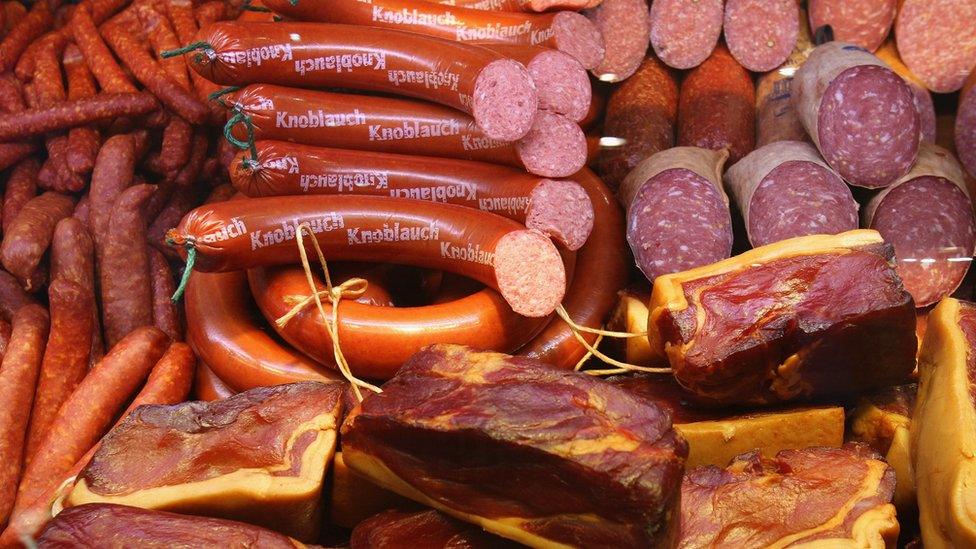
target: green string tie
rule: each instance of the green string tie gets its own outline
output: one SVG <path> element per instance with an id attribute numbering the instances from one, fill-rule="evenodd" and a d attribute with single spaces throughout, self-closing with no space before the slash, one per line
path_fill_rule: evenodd
<path id="1" fill-rule="evenodd" d="M 171 302 L 178 303 L 182 298 L 187 284 L 195 263 L 197 252 L 193 239 L 188 239 L 185 245 L 187 252 L 187 261 L 179 284 L 171 298 Z"/>
<path id="2" fill-rule="evenodd" d="M 204 51 L 213 49 L 210 43 L 203 41 L 197 41 L 189 44 L 183 47 L 171 50 L 160 51 L 160 56 L 163 58 L 169 58 L 182 55 L 194 51 L 204 50 Z"/>
<path id="3" fill-rule="evenodd" d="M 250 116 L 246 115 L 239 107 L 235 107 L 235 113 L 227 122 L 224 127 L 224 135 L 228 142 L 240 149 L 245 150 L 249 150 L 251 154 L 251 160 L 257 163 L 258 155 L 255 143 L 254 134 L 254 127 Z M 239 123 L 243 123 L 247 131 L 247 141 L 243 141 L 234 137 L 232 131 L 234 126 Z"/>

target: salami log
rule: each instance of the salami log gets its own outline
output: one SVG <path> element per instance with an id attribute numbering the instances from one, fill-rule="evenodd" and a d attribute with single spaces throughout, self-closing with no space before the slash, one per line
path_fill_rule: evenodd
<path id="1" fill-rule="evenodd" d="M 755 90 L 748 72 L 739 65 L 723 45 L 719 45 L 703 63 L 687 74 L 681 85 L 679 100 L 677 140 L 678 145 L 704 148 L 716 150 L 729 149 L 729 161 L 736 162 L 755 148 Z"/>
<path id="2" fill-rule="evenodd" d="M 497 44 L 483 44 L 487 47 L 523 64 L 527 69 L 536 87 L 540 109 L 563 115 L 573 121 L 580 122 L 587 116 L 592 100 L 592 91 L 587 72 L 577 60 L 564 52 L 540 46 Z"/>
<path id="3" fill-rule="evenodd" d="M 519 63 L 486 48 L 415 34 L 363 26 L 295 23 L 248 23 L 222 22 L 207 27 L 198 34 L 198 41 L 210 44 L 204 54 L 191 57 L 191 67 L 216 83 L 235 86 L 263 83 L 309 87 L 338 87 L 403 95 L 440 103 L 470 113 L 479 127 L 492 139 L 516 141 L 529 131 L 538 106 L 537 94 L 528 71 Z M 318 9 L 320 14 L 339 13 L 342 2 L 332 2 L 327 9 Z M 381 8 L 375 3 L 370 5 L 351 0 L 342 0 L 368 11 Z M 316 5 L 313 0 L 301 0 L 300 6 Z"/>
<path id="4" fill-rule="evenodd" d="M 481 10 L 490 11 L 515 12 L 549 12 L 555 10 L 576 10 L 595 7 L 601 0 L 437 0 L 437 3 L 452 6 L 464 7 Z"/>
<path id="5" fill-rule="evenodd" d="M 634 74 L 612 90 L 607 104 L 600 149 L 595 161 L 595 170 L 611 189 L 616 189 L 627 174 L 641 161 L 651 155 L 674 146 L 676 122 L 678 114 L 678 88 L 673 72 L 653 55 L 648 55 Z"/>
<path id="6" fill-rule="evenodd" d="M 976 24 L 976 0 L 902 0 L 895 25 L 895 34 L 898 50 L 907 67 L 922 80 L 931 91 L 938 93 L 948 93 L 960 89 L 968 75 L 976 65 Z"/>
<path id="7" fill-rule="evenodd" d="M 458 204 L 508 217 L 551 237 L 572 251 L 584 244 L 592 229 L 594 213 L 590 199 L 579 185 L 573 181 L 545 179 L 508 167 L 457 160 L 323 148 L 272 141 L 257 142 L 257 165 L 247 160 L 248 151 L 242 151 L 231 165 L 231 180 L 238 190 L 250 197 L 293 195 L 374 195 Z"/>
<path id="8" fill-rule="evenodd" d="M 825 25 L 829 25 L 833 33 L 833 39 L 843 42 L 851 43 L 873 52 L 885 41 L 894 22 L 898 0 L 859 0 L 854 2 L 843 0 L 809 0 L 808 4 L 810 27 L 815 30 Z"/>
<path id="9" fill-rule="evenodd" d="M 955 148 L 960 159 L 968 172 L 972 177 L 976 177 L 976 69 L 974 69 L 960 93 L 953 131 Z"/>
<path id="10" fill-rule="evenodd" d="M 475 279 L 498 290 L 518 314 L 536 317 L 549 315 L 561 301 L 566 288 L 566 274 L 563 262 L 555 246 L 543 235 L 502 217 L 460 206 L 365 196 L 307 197 L 261 198 L 206 205 L 191 212 L 168 236 L 173 243 L 195 249 L 195 268 L 209 272 L 293 263 L 299 260 L 299 252 L 295 243 L 297 228 L 307 222 L 328 259 L 342 261 L 385 261 L 395 258 L 397 263 L 452 271 Z"/>
<path id="11" fill-rule="evenodd" d="M 728 156 L 727 151 L 714 151 L 693 147 L 676 147 L 653 155 L 636 166 L 624 180 L 619 191 L 619 196 L 627 211 L 626 231 L 627 239 L 638 266 L 650 282 L 662 275 L 686 270 L 715 262 L 730 257 L 732 244 L 732 232 L 728 198 L 721 187 L 722 168 Z"/>
<path id="12" fill-rule="evenodd" d="M 809 137 L 800 120 L 792 101 L 792 81 L 798 67 L 805 62 L 814 47 L 805 12 L 801 8 L 798 19 L 798 33 L 795 45 L 788 58 L 780 67 L 759 76 L 756 87 L 756 105 L 757 111 L 756 146 L 761 147 L 775 141 L 809 141 Z"/>
<path id="13" fill-rule="evenodd" d="M 920 117 L 921 139 L 930 142 L 936 142 L 936 115 L 932 95 L 921 80 L 910 71 L 900 58 L 897 49 L 893 40 L 888 40 L 875 52 L 876 56 L 885 63 L 908 84 L 914 96 L 915 105 Z"/>
<path id="14" fill-rule="evenodd" d="M 743 217 L 750 243 L 757 247 L 794 237 L 816 234 L 836 234 L 858 228 L 858 206 L 846 184 L 820 157 L 813 146 L 805 142 L 779 141 L 757 149 L 729 168 L 725 174 L 724 180 Z"/>
<path id="15" fill-rule="evenodd" d="M 728 0 L 725 7 L 724 20 L 724 36 L 731 54 L 740 64 L 751 71 L 760 72 L 772 70 L 781 65 L 788 57 L 795 47 L 799 31 L 799 9 L 796 0 Z"/>
<path id="16" fill-rule="evenodd" d="M 814 49 L 806 62 L 800 66 L 792 83 L 792 98 L 801 122 L 826 161 L 850 184 L 870 188 L 884 187 L 907 173 L 916 159 L 920 138 L 920 122 L 913 95 L 907 84 L 876 57 L 857 46 L 838 42 L 829 42 Z"/>
<path id="17" fill-rule="evenodd" d="M 918 160 L 912 170 L 871 199 L 864 211 L 864 226 L 877 230 L 895 248 L 896 270 L 914 299 L 917 307 L 927 306 L 952 293 L 962 281 L 970 265 L 970 259 L 976 249 L 976 223 L 962 168 L 950 153 L 932 144 L 923 143 L 920 149 Z"/>
<path id="18" fill-rule="evenodd" d="M 606 52 L 601 62 L 590 70 L 600 81 L 617 82 L 630 77 L 638 68 L 649 46 L 650 34 L 650 19 L 647 4 L 644 0 L 603 0 L 599 5 L 583 13 L 602 34 Z"/>
<path id="19" fill-rule="evenodd" d="M 720 35 L 723 21 L 723 0 L 656 0 L 650 4 L 650 41 L 655 53 L 665 64 L 678 69 L 688 69 L 698 66 L 711 54 L 717 43 Z"/>
<path id="20" fill-rule="evenodd" d="M 415 0 L 371 0 L 369 4 L 353 0 L 267 0 L 265 5 L 284 16 L 298 20 L 356 25 L 354 33 L 364 32 L 365 26 L 390 28 L 460 42 L 489 42 L 540 45 L 564 51 L 578 60 L 587 69 L 593 69 L 604 58 L 604 43 L 599 31 L 591 22 L 579 14 L 567 11 L 542 14 L 491 12 L 463 7 L 453 7 Z"/>
<path id="21" fill-rule="evenodd" d="M 479 129 L 472 118 L 454 109 L 412 100 L 314 91 L 260 84 L 244 87 L 232 99 L 233 109 L 247 117 L 243 123 L 233 126 L 232 135 L 241 141 L 250 138 L 247 123 L 251 124 L 254 139 L 290 141 L 320 146 L 475 160 L 524 167 L 528 172 L 547 177 L 566 177 L 579 170 L 587 158 L 585 137 L 578 125 L 564 117 L 543 111 L 538 113 L 528 134 L 516 144 L 492 139 Z"/>

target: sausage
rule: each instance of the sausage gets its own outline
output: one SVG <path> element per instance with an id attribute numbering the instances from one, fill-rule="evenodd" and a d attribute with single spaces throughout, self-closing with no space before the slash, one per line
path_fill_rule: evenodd
<path id="1" fill-rule="evenodd" d="M 227 398 L 237 393 L 222 380 L 214 374 L 210 368 L 205 364 L 199 363 L 196 369 L 196 375 L 193 390 L 193 395 L 197 400 L 212 401 Z"/>
<path id="2" fill-rule="evenodd" d="M 605 47 L 605 54 L 601 62 L 590 70 L 600 81 L 615 82 L 629 78 L 638 68 L 649 46 L 650 36 L 650 19 L 647 4 L 644 0 L 603 0 L 600 4 L 585 11 L 584 15 L 590 20 L 602 36 Z"/>
<path id="3" fill-rule="evenodd" d="M 731 54 L 739 63 L 750 71 L 761 72 L 773 70 L 785 62 L 795 46 L 799 30 L 799 8 L 796 0 L 728 0 L 725 7 L 724 22 L 724 34 L 726 43 Z"/>
<path id="4" fill-rule="evenodd" d="M 586 116 L 591 102 L 591 85 L 586 71 L 576 59 L 566 53 L 541 46 L 498 44 L 481 44 L 507 57 L 523 64 L 527 69 L 536 87 L 539 109 L 562 115 L 578 123 Z"/>
<path id="5" fill-rule="evenodd" d="M 137 328 L 153 324 L 153 301 L 148 248 L 146 237 L 146 221 L 143 215 L 144 205 L 155 189 L 152 185 L 140 184 L 127 189 L 120 194 L 113 207 L 109 224 L 111 233 L 104 245 L 99 273 L 102 312 L 106 344 L 110 347 Z"/>
<path id="6" fill-rule="evenodd" d="M 591 8 L 599 4 L 601 0 L 437 0 L 437 3 L 447 5 L 490 11 L 513 12 L 549 12 L 555 10 L 574 10 Z"/>
<path id="7" fill-rule="evenodd" d="M 35 65 L 31 83 L 33 94 L 32 102 L 32 106 L 47 107 L 66 100 L 66 95 L 60 59 L 64 45 L 45 40 L 41 42 L 35 53 Z"/>
<path id="8" fill-rule="evenodd" d="M 842 0 L 809 0 L 808 4 L 810 27 L 815 30 L 825 25 L 829 25 L 833 33 L 833 38 L 838 41 L 854 44 L 874 53 L 885 40 L 894 22 L 898 0 L 862 0 L 855 2 L 849 2 Z"/>
<path id="9" fill-rule="evenodd" d="M 406 359 L 427 345 L 437 342 L 460 341 L 480 348 L 512 351 L 528 341 L 546 322 L 546 317 L 529 318 L 515 314 L 497 292 L 487 289 L 450 303 L 420 307 L 392 308 L 343 301 L 339 309 L 339 335 L 342 350 L 354 375 L 371 379 L 385 380 L 393 376 Z M 275 320 L 294 307 L 288 296 L 309 296 L 309 288 L 304 271 L 300 267 L 253 268 L 247 272 L 252 294 L 264 317 Z M 286 341 L 318 361 L 329 361 L 333 355 L 331 340 L 320 313 L 314 306 L 309 306 L 283 327 L 275 327 Z M 377 337 L 388 343 L 381 348 L 376 347 Z M 225 378 L 232 385 L 236 385 L 233 378 Z M 317 287 L 324 288 L 318 280 Z"/>
<path id="10" fill-rule="evenodd" d="M 821 158 L 813 146 L 805 142 L 781 141 L 757 149 L 729 168 L 723 179 L 742 215 L 750 243 L 757 247 L 794 237 L 818 234 L 836 234 L 858 228 L 858 206 L 846 184 Z"/>
<path id="11" fill-rule="evenodd" d="M 0 112 L 18 112 L 24 110 L 26 106 L 23 95 L 23 87 L 20 81 L 14 76 L 10 74 L 0 75 Z"/>
<path id="12" fill-rule="evenodd" d="M 722 169 L 728 155 L 727 151 L 714 151 L 693 147 L 675 147 L 651 156 L 636 166 L 621 184 L 618 195 L 626 211 L 626 232 L 628 244 L 635 257 L 637 265 L 651 283 L 659 276 L 691 269 L 730 257 L 732 244 L 731 218 L 728 199 L 722 187 L 721 179 Z"/>
<path id="13" fill-rule="evenodd" d="M 170 337 L 174 341 L 181 341 L 183 337 L 183 332 L 177 307 L 170 298 L 175 294 L 176 286 L 169 264 L 160 251 L 154 248 L 148 248 L 150 273 L 150 279 L 152 284 L 153 324 Z"/>
<path id="14" fill-rule="evenodd" d="M 135 93 L 137 90 L 130 78 L 119 65 L 100 35 L 89 11 L 83 8 L 75 10 L 69 22 L 68 27 L 73 38 L 93 75 L 98 82 L 100 89 L 105 93 Z"/>
<path id="15" fill-rule="evenodd" d="M 61 407 L 51 423 L 51 428 L 39 444 L 29 467 L 25 469 L 17 494 L 17 509 L 30 504 L 46 491 L 53 488 L 82 456 L 103 436 L 122 407 L 143 384 L 152 369 L 169 345 L 168 338 L 155 327 L 144 327 L 134 331 L 121 341 L 91 370 Z"/>
<path id="16" fill-rule="evenodd" d="M 689 69 L 697 66 L 710 56 L 718 41 L 723 23 L 723 0 L 701 0 L 690 2 L 683 0 L 653 0 L 649 13 L 650 21 L 650 41 L 655 54 L 667 65 L 677 69 Z"/>
<path id="17" fill-rule="evenodd" d="M 895 24 L 895 34 L 898 51 L 908 68 L 924 82 L 929 90 L 938 93 L 949 93 L 960 89 L 968 75 L 976 65 L 976 27 L 972 23 L 976 18 L 976 0 L 901 0 Z"/>
<path id="18" fill-rule="evenodd" d="M 9 321 L 0 318 L 0 358 L 5 355 L 10 341 L 12 327 Z"/>
<path id="19" fill-rule="evenodd" d="M 163 357 L 153 366 L 148 378 L 142 388 L 112 427 L 116 426 L 138 406 L 157 404 L 164 405 L 186 401 L 193 378 L 193 365 L 194 357 L 184 344 L 174 343 L 166 351 Z M 65 489 L 69 489 L 73 484 L 72 480 L 89 462 L 100 445 L 100 439 L 65 472 L 60 474 L 43 490 L 37 491 L 29 502 L 19 498 L 7 528 L 0 537 L 0 547 L 7 547 L 15 540 L 27 536 L 35 536 L 51 517 L 52 506 Z M 157 354 L 163 353 L 161 349 L 153 352 Z"/>
<path id="20" fill-rule="evenodd" d="M 157 11 L 152 5 L 144 4 L 137 7 L 136 12 L 142 24 L 143 30 L 153 51 L 160 52 L 180 48 L 182 45 L 168 19 Z M 169 76 L 185 89 L 190 90 L 190 83 L 186 63 L 178 57 L 160 58 L 158 63 Z"/>
<path id="21" fill-rule="evenodd" d="M 77 175 L 88 175 L 91 171 L 101 143 L 101 139 L 97 129 L 93 126 L 79 126 L 69 130 L 65 159 L 68 168 Z M 78 48 L 72 44 L 66 47 L 62 59 L 67 81 L 68 91 L 67 99 L 72 100 L 92 97 L 97 93 L 93 77 Z M 82 189 L 72 189 L 77 191 Z"/>
<path id="22" fill-rule="evenodd" d="M 209 118 L 209 108 L 170 76 L 129 31 L 139 22 L 134 17 L 126 18 L 117 16 L 101 27 L 101 35 L 122 62 L 132 73 L 138 81 L 167 107 L 184 119 L 195 124 L 205 124 Z"/>
<path id="23" fill-rule="evenodd" d="M 11 320 L 16 312 L 21 308 L 27 305 L 36 303 L 32 296 L 25 291 L 16 278 L 5 271 L 0 270 L 0 315 L 6 320 Z"/>
<path id="24" fill-rule="evenodd" d="M 908 173 L 874 196 L 864 209 L 864 226 L 877 230 L 885 240 L 895 246 L 896 270 L 918 307 L 927 306 L 952 293 L 961 283 L 969 267 L 969 259 L 976 250 L 976 225 L 963 169 L 950 153 L 932 144 L 923 143 L 916 163 Z"/>
<path id="25" fill-rule="evenodd" d="M 244 114 L 253 125 L 254 139 L 291 141 L 320 146 L 475 160 L 524 167 L 528 172 L 547 177 L 565 177 L 579 170 L 585 162 L 585 137 L 578 125 L 563 117 L 540 110 L 527 137 L 514 144 L 492 139 L 481 131 L 470 117 L 454 109 L 412 100 L 322 92 L 259 84 L 244 87 L 231 99 L 234 109 Z M 243 123 L 231 128 L 235 139 L 246 140 L 249 136 Z"/>
<path id="26" fill-rule="evenodd" d="M 792 101 L 792 82 L 796 69 L 805 62 L 814 46 L 805 11 L 800 9 L 798 17 L 798 33 L 795 45 L 788 58 L 778 69 L 767 72 L 759 76 L 756 87 L 756 146 L 760 147 L 776 141 L 811 141 L 801 122 Z"/>
<path id="27" fill-rule="evenodd" d="M 196 183 L 207 157 L 208 147 L 208 139 L 206 133 L 198 131 L 193 137 L 191 144 L 190 155 L 186 162 L 173 179 L 174 183 L 178 186 L 187 187 Z"/>
<path id="28" fill-rule="evenodd" d="M 540 14 L 485 11 L 463 7 L 442 5 L 414 0 L 373 0 L 370 5 L 353 0 L 304 0 L 294 3 L 284 0 L 267 0 L 265 5 L 283 16 L 298 20 L 357 25 L 356 34 L 363 32 L 365 26 L 382 27 L 426 35 L 457 42 L 486 42 L 546 46 L 562 51 L 574 57 L 588 70 L 597 66 L 604 56 L 604 45 L 599 30 L 584 17 L 574 12 L 562 11 Z M 396 42 L 403 40 L 389 35 Z"/>
<path id="29" fill-rule="evenodd" d="M 326 24 L 221 22 L 200 31 L 197 40 L 210 45 L 203 55 L 191 56 L 191 67 L 216 83 L 235 86 L 263 83 L 309 87 L 340 87 L 409 96 L 439 103 L 469 113 L 489 138 L 513 142 L 528 133 L 538 106 L 538 97 L 529 73 L 521 64 L 485 48 L 421 35 L 361 26 L 351 33 L 349 27 Z M 344 0 L 337 0 L 320 13 L 335 15 L 341 11 Z M 376 4 L 368 5 L 349 0 L 350 4 L 368 11 L 383 8 Z M 301 7 L 315 5 L 312 0 L 302 0 Z M 295 34 L 301 37 L 301 43 L 292 44 Z M 262 56 L 259 52 L 274 52 Z M 380 2 L 400 0 L 374 0 Z"/>
<path id="30" fill-rule="evenodd" d="M 856 46 L 837 42 L 829 42 L 815 48 L 797 71 L 792 82 L 792 98 L 799 118 L 827 163 L 851 185 L 872 188 L 884 187 L 908 172 L 916 158 L 920 139 L 920 122 L 913 95 L 905 82 L 873 55 Z"/>
<path id="31" fill-rule="evenodd" d="M 39 37 L 53 25 L 53 14 L 47 2 L 34 2 L 28 14 L 13 27 L 0 42 L 0 73 L 11 70 L 18 59 L 30 43 Z"/>
<path id="32" fill-rule="evenodd" d="M 194 8 L 194 14 L 199 27 L 204 27 L 214 22 L 223 20 L 227 18 L 226 8 L 224 2 L 217 0 L 212 0 L 208 2 L 202 3 Z"/>
<path id="33" fill-rule="evenodd" d="M 0 417 L 0 523 L 6 523 L 13 508 L 24 455 L 24 445 L 37 377 L 49 328 L 49 317 L 43 306 L 31 305 L 20 309 L 13 317 L 11 338 L 0 368 L 0 396 L 4 404 Z"/>
<path id="34" fill-rule="evenodd" d="M 199 202 L 195 188 L 190 186 L 178 186 L 162 210 L 152 222 L 147 231 L 148 242 L 169 257 L 178 259 L 178 255 L 165 241 L 165 233 L 178 224 L 185 214 L 194 208 Z"/>
<path id="35" fill-rule="evenodd" d="M 83 189 L 86 183 L 82 177 L 70 170 L 67 164 L 66 156 L 68 144 L 67 135 L 63 134 L 47 138 L 46 143 L 48 151 L 48 157 L 38 175 L 38 183 L 46 190 L 56 190 L 60 192 L 75 192 Z"/>
<path id="36" fill-rule="evenodd" d="M 35 151 L 35 145 L 31 143 L 0 143 L 0 170 L 4 170 L 31 156 Z"/>
<path id="37" fill-rule="evenodd" d="M 41 261 L 51 242 L 56 224 L 62 219 L 71 216 L 74 208 L 74 201 L 71 197 L 54 192 L 47 192 L 26 203 L 4 236 L 0 251 L 0 255 L 4 268 L 20 280 L 28 291 L 36 290 L 32 281 L 41 265 Z"/>
<path id="38" fill-rule="evenodd" d="M 32 409 L 25 453 L 25 467 L 29 465 L 40 442 L 51 427 L 54 418 L 60 408 L 88 372 L 90 351 L 92 346 L 93 330 L 92 322 L 96 306 L 93 294 L 69 279 L 55 278 L 48 288 L 50 315 L 50 334 L 45 348 Z"/>
<path id="39" fill-rule="evenodd" d="M 76 284 L 95 302 L 95 259 L 94 242 L 83 222 L 72 216 L 58 222 L 54 232 L 51 247 L 51 280 L 65 279 Z M 89 359 L 90 365 L 96 362 L 104 355 L 100 317 L 97 307 L 92 308 L 92 338 Z"/>
<path id="40" fill-rule="evenodd" d="M 608 187 L 590 170 L 584 169 L 572 177 L 587 191 L 595 212 L 593 231 L 589 240 L 577 253 L 572 281 L 562 303 L 570 318 L 579 324 L 594 328 L 601 327 L 617 301 L 618 292 L 627 284 L 629 273 L 626 255 L 620 252 L 625 247 L 624 219 L 619 205 Z M 573 331 L 562 319 L 553 318 L 551 322 L 528 343 L 519 349 L 516 354 L 538 360 L 559 368 L 572 369 L 586 353 L 586 349 L 578 342 Z M 596 334 L 579 334 L 591 345 L 595 344 Z"/>
<path id="41" fill-rule="evenodd" d="M 921 139 L 932 143 L 936 142 L 936 114 L 932 96 L 923 82 L 908 69 L 904 64 L 899 56 L 897 49 L 893 40 L 888 40 L 875 52 L 876 56 L 907 83 L 913 94 L 915 106 L 918 111 L 920 119 L 920 125 Z"/>
<path id="42" fill-rule="evenodd" d="M 975 68 L 962 90 L 959 97 L 957 110 L 953 127 L 953 135 L 955 147 L 959 158 L 970 175 L 976 178 L 976 70 Z"/>
<path id="43" fill-rule="evenodd" d="M 37 195 L 37 179 L 40 163 L 34 158 L 27 158 L 16 165 L 11 172 L 7 180 L 3 198 L 2 215 L 2 227 L 4 235 L 8 234 L 15 219 L 24 205 Z"/>
<path id="44" fill-rule="evenodd" d="M 69 101 L 47 108 L 30 109 L 17 113 L 0 115 L 0 141 L 20 140 L 49 132 L 116 118 L 146 114 L 158 108 L 158 103 L 152 94 L 144 92 L 137 93 L 103 93 L 91 98 Z"/>
<path id="45" fill-rule="evenodd" d="M 499 291 L 516 312 L 528 316 L 544 316 L 550 314 L 561 300 L 565 289 L 566 274 L 558 250 L 545 236 L 502 217 L 460 206 L 366 196 L 306 197 L 261 198 L 206 205 L 191 211 L 167 237 L 177 245 L 190 244 L 196 249 L 196 269 L 206 272 L 232 270 L 297 262 L 299 257 L 295 241 L 297 227 L 304 222 L 309 223 L 326 256 L 337 261 L 376 261 L 396 257 L 397 263 L 452 271 L 475 279 Z"/>
<path id="46" fill-rule="evenodd" d="M 593 225 L 593 209 L 589 198 L 579 185 L 570 180 L 549 180 L 507 167 L 464 161 L 313 147 L 273 141 L 262 141 L 257 143 L 258 165 L 247 161 L 248 152 L 243 150 L 231 164 L 231 181 L 241 193 L 251 197 L 294 195 L 374 195 L 457 204 L 507 217 L 549 236 L 572 251 L 576 250 L 587 240 Z"/>
<path id="47" fill-rule="evenodd" d="M 749 74 L 731 55 L 724 45 L 718 45 L 709 58 L 687 74 L 681 85 L 678 114 L 677 145 L 690 146 L 718 150 L 728 148 L 730 162 L 736 162 L 755 148 L 755 91 Z"/>
<path id="48" fill-rule="evenodd" d="M 161 148 L 159 157 L 162 174 L 174 179 L 178 172 L 190 161 L 194 128 L 179 116 L 173 116 L 163 132 Z"/>
<path id="49" fill-rule="evenodd" d="M 128 134 L 111 136 L 100 149 L 93 169 L 89 191 L 90 203 L 89 225 L 91 233 L 100 257 L 102 250 L 109 238 L 109 230 L 112 208 L 118 196 L 133 183 L 136 158 L 133 136 Z"/>
<path id="50" fill-rule="evenodd" d="M 315 362 L 268 335 L 268 329 L 257 312 L 243 270 L 223 273 L 194 273 L 187 286 L 184 299 L 187 328 L 187 341 L 202 361 L 206 364 L 235 391 L 307 380 L 329 382 L 343 379 L 339 373 Z M 343 315 L 349 304 L 345 302 Z"/>
<path id="51" fill-rule="evenodd" d="M 607 102 L 603 133 L 606 139 L 601 139 L 601 147 L 596 158 L 594 170 L 611 189 L 616 189 L 628 172 L 641 161 L 651 155 L 674 146 L 679 94 L 677 84 L 671 70 L 652 55 L 648 55 L 634 74 L 613 89 Z"/>

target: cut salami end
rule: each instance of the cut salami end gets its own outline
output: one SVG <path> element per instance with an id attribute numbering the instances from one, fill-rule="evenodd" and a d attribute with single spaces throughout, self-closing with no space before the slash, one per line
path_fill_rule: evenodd
<path id="1" fill-rule="evenodd" d="M 895 34 L 899 53 L 910 70 L 921 79 L 930 90 L 937 93 L 950 93 L 961 88 L 966 78 L 976 64 L 976 0 L 905 0 L 901 3 L 895 26 Z"/>
<path id="2" fill-rule="evenodd" d="M 563 115 L 574 121 L 580 121 L 587 115 L 592 97 L 591 85 L 586 71 L 576 59 L 562 51 L 550 50 L 537 55 L 527 66 L 530 74 L 537 87 L 539 96 L 539 108 Z"/>
<path id="3" fill-rule="evenodd" d="M 725 39 L 731 53 L 740 64 L 753 72 L 763 72 L 773 70 L 786 61 L 796 44 L 799 31 L 799 9 L 796 0 L 728 0 L 725 7 L 724 24 Z"/>
<path id="4" fill-rule="evenodd" d="M 749 206 L 748 232 L 751 244 L 756 247 L 795 237 L 818 234 L 836 234 L 858 228 L 858 208 L 849 189 L 841 178 L 825 167 L 814 162 L 795 160 L 786 162 L 774 168 L 763 178 L 754 192 Z"/>
<path id="5" fill-rule="evenodd" d="M 917 157 L 920 135 L 920 121 L 913 94 L 906 83 L 892 71 L 880 65 L 861 65 L 846 69 L 831 81 L 823 95 L 818 114 L 818 133 L 820 149 L 825 159 L 845 180 L 854 185 L 871 188 L 884 187 L 908 172 Z"/>
<path id="6" fill-rule="evenodd" d="M 514 141 L 522 137 L 530 130 L 534 116 L 538 108 L 538 98 L 534 83 L 527 69 L 518 62 L 508 59 L 500 59 L 487 65 L 478 76 L 475 83 L 472 110 L 477 124 L 490 138 L 505 141 Z"/>
<path id="7" fill-rule="evenodd" d="M 495 250 L 494 268 L 500 291 L 502 295 L 516 313 L 530 317 L 538 317 L 550 314 L 562 300 L 566 284 L 566 275 L 562 259 L 552 242 L 540 232 L 531 230 L 509 232 L 499 240 Z"/>
<path id="8" fill-rule="evenodd" d="M 808 4 L 810 24 L 811 28 L 816 29 L 829 24 L 836 40 L 855 44 L 869 51 L 874 51 L 880 46 L 887 36 L 894 21 L 898 0 L 810 0 Z"/>
<path id="9" fill-rule="evenodd" d="M 587 69 L 593 69 L 604 59 L 605 49 L 603 38 L 596 26 L 585 17 L 575 12 L 564 11 L 559 13 L 555 16 L 551 27 L 553 32 L 557 49 L 570 55 L 576 59 Z"/>
<path id="10" fill-rule="evenodd" d="M 593 70 L 593 74 L 603 81 L 614 82 L 626 79 L 636 71 L 644 57 L 649 44 L 649 14 L 646 2 L 642 0 L 604 0 L 597 7 L 587 11 L 585 15 L 602 33 L 606 49 L 605 57 Z"/>
<path id="11" fill-rule="evenodd" d="M 711 53 L 718 41 L 723 23 L 723 0 L 699 0 L 692 2 L 685 0 L 654 0 L 650 10 L 650 41 L 656 54 L 666 64 L 677 69 L 690 69 L 702 63 Z"/>
<path id="12" fill-rule="evenodd" d="M 585 135 L 576 123 L 560 115 L 541 111 L 537 114 L 532 128 L 527 135 L 516 144 L 517 154 L 528 172 L 545 177 L 566 177 L 579 171 L 586 163 L 587 147 Z"/>
<path id="13" fill-rule="evenodd" d="M 727 205 L 713 183 L 688 169 L 672 168 L 659 173 L 640 186 L 628 211 L 627 228 L 627 239 L 639 268 L 650 281 L 662 275 L 687 270 L 728 258 L 731 254 L 732 240 L 731 218 Z"/>
<path id="14" fill-rule="evenodd" d="M 572 251 L 579 249 L 586 241 L 593 227 L 594 217 L 592 202 L 580 185 L 572 181 L 542 180 L 531 193 L 525 223 L 528 228 L 537 230 L 553 238 Z"/>
<path id="15" fill-rule="evenodd" d="M 870 228 L 877 230 L 885 240 L 894 246 L 897 263 L 896 270 L 914 299 L 917 307 L 927 306 L 952 293 L 962 281 L 970 265 L 970 259 L 976 246 L 976 224 L 969 199 L 957 184 L 943 177 L 923 176 L 906 181 L 889 191 L 876 206 Z"/>

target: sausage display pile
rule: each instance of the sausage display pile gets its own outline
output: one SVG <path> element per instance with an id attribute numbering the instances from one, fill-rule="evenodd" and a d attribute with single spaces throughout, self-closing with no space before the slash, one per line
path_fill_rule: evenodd
<path id="1" fill-rule="evenodd" d="M 451 547 L 976 547 L 970 463 L 976 453 L 976 270 L 976 0 L 0 0 L 0 547 L 317 547 L 445 549 Z"/>

